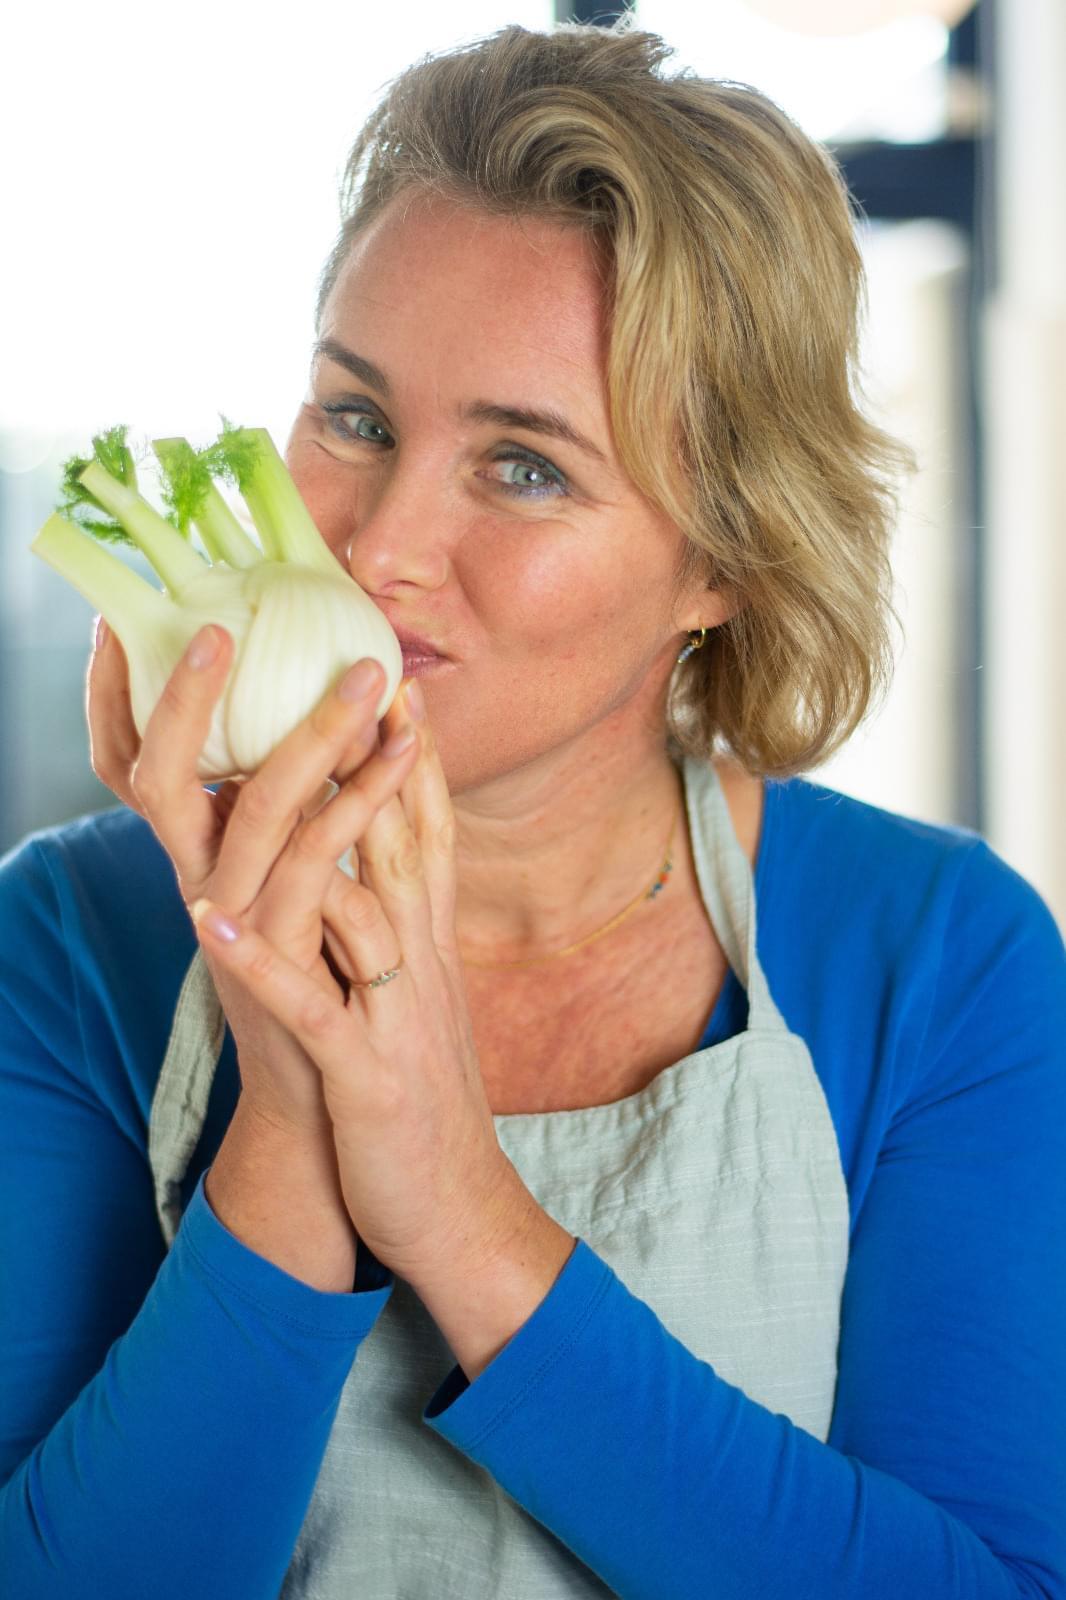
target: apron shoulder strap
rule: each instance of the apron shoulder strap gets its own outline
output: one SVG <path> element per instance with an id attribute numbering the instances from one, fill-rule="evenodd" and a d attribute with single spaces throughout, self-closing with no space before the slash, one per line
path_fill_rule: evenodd
<path id="1" fill-rule="evenodd" d="M 181 1185 L 201 1136 L 213 1081 L 225 1038 L 225 1016 L 201 950 L 198 946 L 180 990 L 166 1052 L 152 1102 L 148 1134 L 148 1158 L 154 1181 L 157 1210 L 167 1247 L 172 1243 L 181 1219 Z"/>
<path id="2" fill-rule="evenodd" d="M 711 923 L 731 967 L 749 999 L 749 1030 L 789 1030 L 773 999 L 757 953 L 757 925 L 754 874 L 738 839 L 714 763 L 686 756 L 683 771 L 686 805 L 698 882 Z"/>

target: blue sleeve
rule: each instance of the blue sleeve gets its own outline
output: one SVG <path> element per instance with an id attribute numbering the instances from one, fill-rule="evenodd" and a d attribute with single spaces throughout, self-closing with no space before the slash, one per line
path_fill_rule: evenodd
<path id="1" fill-rule="evenodd" d="M 924 1041 L 883 1138 L 875 1173 L 855 1222 L 843 1301 L 838 1384 L 830 1435 L 826 1444 L 751 1399 L 690 1353 L 582 1240 L 539 1308 L 471 1385 L 455 1367 L 424 1410 L 427 1424 L 478 1463 L 625 1600 L 770 1600 L 900 1600 L 900 1595 L 940 1600 L 1062 1600 L 1066 1593 L 1066 1183 L 1066 965 L 1061 937 L 1045 904 L 1028 884 L 979 841 L 960 872 L 941 944 L 912 976 L 911 988 L 924 990 Z M 869 1091 L 869 1073 L 856 1070 L 854 1095 Z"/>
<path id="2" fill-rule="evenodd" d="M 307 1510 L 346 1376 L 392 1289 L 346 1295 L 316 1291 L 246 1248 L 214 1215 L 199 1182 L 169 1253 L 165 1253 L 145 1153 L 97 1091 L 70 959 L 78 936 L 63 926 L 62 909 L 42 851 L 27 845 L 0 867 L 0 1411 L 0 1593 L 21 1600 L 185 1600 L 277 1595 Z"/>

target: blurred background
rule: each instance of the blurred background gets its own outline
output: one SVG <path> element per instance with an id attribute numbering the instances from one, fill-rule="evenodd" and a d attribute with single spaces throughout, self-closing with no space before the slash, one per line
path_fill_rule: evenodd
<path id="1" fill-rule="evenodd" d="M 771 96 L 843 164 L 871 286 L 862 371 L 871 411 L 915 448 L 923 470 L 908 488 L 895 543 L 896 603 L 906 630 L 890 699 L 813 779 L 908 816 L 973 827 L 1037 887 L 1066 927 L 1066 830 L 1058 818 L 1066 777 L 1066 273 L 1066 6 L 1054 0 L 635 0 L 636 21 L 677 48 L 676 65 L 749 83 Z M 214 437 L 219 413 L 268 428 L 282 445 L 306 382 L 316 279 L 338 224 L 336 186 L 349 142 L 387 80 L 416 57 L 515 23 L 544 31 L 560 20 L 610 23 L 622 8 L 593 0 L 473 0 L 360 8 L 325 0 L 305 9 L 236 0 L 187 0 L 181 10 L 104 0 L 94 6 L 11 7 L 3 24 L 2 205 L 6 239 L 0 281 L 0 853 L 31 831 L 116 803 L 91 772 L 82 702 L 92 608 L 26 549 L 55 502 L 59 463 L 99 429 L 124 420 L 136 436 Z"/>

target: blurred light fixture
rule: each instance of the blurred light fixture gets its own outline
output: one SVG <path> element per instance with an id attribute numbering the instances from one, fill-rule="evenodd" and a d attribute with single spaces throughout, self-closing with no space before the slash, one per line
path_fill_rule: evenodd
<path id="1" fill-rule="evenodd" d="M 949 27 L 955 27 L 973 7 L 975 0 L 743 0 L 748 9 L 780 27 L 796 33 L 815 35 L 840 35 L 861 33 L 911 17 L 928 17 Z"/>

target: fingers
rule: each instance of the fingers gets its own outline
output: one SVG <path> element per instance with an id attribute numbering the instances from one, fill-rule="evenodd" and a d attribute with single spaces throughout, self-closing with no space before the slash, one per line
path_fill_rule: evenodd
<path id="1" fill-rule="evenodd" d="M 176 868 L 183 896 L 187 900 L 199 894 L 211 874 L 217 853 L 220 822 L 216 801 L 197 774 L 197 764 L 209 734 L 215 706 L 225 686 L 234 651 L 232 636 L 224 629 L 211 624 L 199 631 L 172 673 L 147 723 L 142 749 L 133 769 L 131 784 L 143 814 L 147 817 Z"/>
<path id="2" fill-rule="evenodd" d="M 459 962 L 455 930 L 455 910 L 457 891 L 455 812 L 430 723 L 426 719 L 421 688 L 412 680 L 405 680 L 404 692 L 397 696 L 382 722 L 382 733 L 391 732 L 402 720 L 406 706 L 418 735 L 420 755 L 406 779 L 400 797 L 408 825 L 419 845 L 426 888 L 430 903 L 433 940 L 443 957 Z M 360 847 L 360 863 L 368 862 L 367 882 L 373 874 L 371 858 L 375 850 L 388 846 L 389 831 L 383 822 L 372 826 Z"/>
<path id="3" fill-rule="evenodd" d="M 307 811 L 313 811 L 323 784 L 347 753 L 359 770 L 377 746 L 376 707 L 383 669 L 374 661 L 373 671 L 361 686 L 351 684 L 360 663 L 272 753 L 253 778 L 242 786 L 225 833 L 210 888 L 211 898 L 232 910 L 243 911 L 256 899 Z"/>
<path id="4" fill-rule="evenodd" d="M 329 881 L 321 907 L 325 952 L 335 968 L 354 984 L 367 985 L 378 975 L 397 966 L 403 958 L 397 935 L 386 916 L 376 895 L 366 887 L 353 882 L 338 870 Z M 350 1005 L 360 1001 L 369 1010 L 375 991 L 362 986 L 351 991 Z M 347 986 L 341 989 L 348 999 Z"/>
<path id="5" fill-rule="evenodd" d="M 365 1096 L 365 1109 L 373 1112 L 375 1084 L 371 1075 L 352 1072 L 352 1058 L 366 1052 L 367 1030 L 362 1008 L 346 1005 L 332 979 L 326 984 L 279 952 L 246 918 L 221 909 L 212 900 L 199 899 L 191 908 L 199 940 L 210 958 L 247 989 L 251 996 L 297 1040 L 320 1071 L 327 1097 L 331 1088 L 347 1096 Z"/>
<path id="6" fill-rule="evenodd" d="M 417 739 L 392 754 L 387 749 L 374 751 L 328 802 L 296 825 L 287 847 L 272 868 L 256 904 L 254 920 L 257 930 L 301 960 L 320 952 L 323 908 L 332 889 L 356 887 L 337 866 L 337 861 L 353 843 L 358 843 L 373 817 L 386 805 L 397 803 L 395 799 L 417 755 Z M 379 910 L 376 920 L 366 907 L 361 921 L 373 926 L 372 946 L 377 949 L 385 940 L 388 955 L 396 955 L 396 936 Z M 225 905 L 231 904 L 212 883 L 212 898 Z M 362 889 L 363 901 L 374 900 L 366 889 Z M 356 966 L 340 961 L 354 975 Z"/>
<path id="7" fill-rule="evenodd" d="M 140 749 L 140 738 L 133 720 L 126 657 L 119 640 L 108 630 L 106 639 L 95 646 L 91 655 L 86 677 L 85 706 L 90 742 L 90 761 L 95 775 L 133 810 L 143 813 L 130 784 L 132 769 Z"/>

